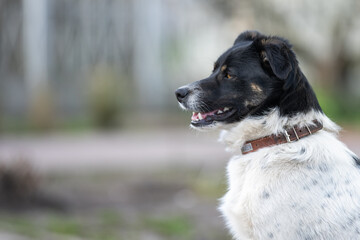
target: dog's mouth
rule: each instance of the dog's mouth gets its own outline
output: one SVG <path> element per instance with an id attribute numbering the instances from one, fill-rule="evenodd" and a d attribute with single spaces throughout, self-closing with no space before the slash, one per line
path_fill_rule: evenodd
<path id="1" fill-rule="evenodd" d="M 230 107 L 225 107 L 223 108 L 204 113 L 198 112 L 193 112 L 193 114 L 191 118 L 191 125 L 195 127 L 200 127 L 213 124 L 213 123 L 218 122 L 226 121 L 229 117 L 230 118 L 236 111 L 237 110 Z"/>

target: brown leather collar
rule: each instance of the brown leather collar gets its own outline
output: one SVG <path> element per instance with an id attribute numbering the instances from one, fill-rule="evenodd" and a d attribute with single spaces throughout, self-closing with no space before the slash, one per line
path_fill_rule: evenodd
<path id="1" fill-rule="evenodd" d="M 302 138 L 310 135 L 322 129 L 324 125 L 316 120 L 315 120 L 313 125 L 300 128 L 297 126 L 285 130 L 283 134 L 274 135 L 276 134 L 274 134 L 250 141 L 247 141 L 243 146 L 241 150 L 243 154 L 251 153 L 252 152 L 256 151 L 261 148 L 267 147 L 280 144 L 293 142 L 297 141 Z"/>

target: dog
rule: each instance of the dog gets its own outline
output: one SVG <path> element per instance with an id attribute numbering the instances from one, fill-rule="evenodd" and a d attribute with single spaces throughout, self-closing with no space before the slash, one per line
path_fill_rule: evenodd
<path id="1" fill-rule="evenodd" d="M 221 200 L 220 210 L 233 237 L 238 240 L 249 239 L 297 239 L 301 240 L 320 239 L 360 239 L 360 159 L 336 138 L 340 128 L 323 113 L 313 90 L 300 68 L 295 54 L 289 41 L 281 37 L 264 35 L 256 31 L 246 31 L 239 35 L 232 46 L 218 58 L 209 77 L 177 89 L 175 93 L 179 104 L 183 109 L 192 111 L 191 127 L 198 130 L 220 130 L 220 141 L 226 145 L 227 150 L 235 152 L 227 165 L 228 191 Z"/>

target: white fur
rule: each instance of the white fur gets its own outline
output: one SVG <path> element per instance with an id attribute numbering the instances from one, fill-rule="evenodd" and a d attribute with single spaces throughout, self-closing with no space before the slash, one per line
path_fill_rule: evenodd
<path id="1" fill-rule="evenodd" d="M 306 114 L 299 114 L 291 118 L 281 117 L 278 109 L 274 109 L 264 117 L 255 118 L 251 117 L 232 125 L 221 133 L 220 140 L 226 144 L 227 150 L 232 151 L 236 154 L 229 162 L 227 168 L 229 187 L 227 194 L 222 198 L 220 209 L 233 236 L 236 240 L 251 239 L 284 239 L 288 240 L 305 239 L 360 239 L 360 169 L 355 166 L 354 155 L 346 146 L 337 139 L 338 126 L 321 113 L 312 110 Z M 267 135 L 282 133 L 287 127 L 297 125 L 303 126 L 312 124 L 315 119 L 323 123 L 324 128 L 318 132 L 293 143 L 288 143 L 260 149 L 255 152 L 243 155 L 240 150 L 245 141 L 256 139 Z"/>

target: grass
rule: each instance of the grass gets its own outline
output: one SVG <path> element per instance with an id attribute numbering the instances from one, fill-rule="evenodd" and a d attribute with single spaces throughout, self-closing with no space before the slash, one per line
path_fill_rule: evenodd
<path id="1" fill-rule="evenodd" d="M 178 216 L 164 216 L 160 218 L 145 218 L 144 221 L 143 226 L 147 229 L 155 232 L 164 236 L 168 238 L 170 237 L 178 239 L 192 239 L 193 231 L 194 233 L 193 225 L 190 220 L 185 216 L 180 216 L 182 215 Z"/>
<path id="2" fill-rule="evenodd" d="M 2 213 L 1 215 L 0 222 L 0 229 L 2 229 L 21 235 L 29 237 L 35 239 L 39 236 L 38 227 L 36 223 L 29 218 L 25 216 L 19 215 L 11 215 Z"/>
<path id="3" fill-rule="evenodd" d="M 111 209 L 107 209 L 100 213 L 100 217 L 101 219 L 102 225 L 109 227 L 116 227 L 124 224 L 124 219 L 122 219 L 121 215 L 115 211 L 114 211 Z"/>
<path id="4" fill-rule="evenodd" d="M 45 216 L 40 217 L 38 216 L 34 218 L 26 214 L 18 214 L 2 213 L 0 220 L 0 230 L 13 233 L 32 239 L 48 239 L 48 236 L 59 236 L 59 239 L 67 239 L 73 237 L 84 237 L 87 239 L 95 239 L 93 240 L 101 239 L 108 240 L 120 238 L 118 230 L 120 223 L 120 215 L 115 211 L 107 210 L 99 214 L 100 221 L 94 224 L 92 221 L 97 218 L 93 215 L 86 217 L 87 216 L 74 217 L 73 215 L 59 214 L 46 213 Z"/>
<path id="5" fill-rule="evenodd" d="M 120 240 L 138 240 L 157 239 L 161 240 L 228 239 L 226 232 L 220 219 L 215 227 L 207 221 L 213 222 L 218 216 L 216 211 L 217 200 L 225 190 L 223 178 L 223 169 L 217 173 L 193 169 L 178 168 L 139 174 L 126 172 L 98 173 L 74 175 L 64 174 L 52 175 L 45 178 L 42 190 L 46 192 L 47 187 L 58 196 L 66 199 L 67 194 L 71 195 L 72 201 L 65 212 L 59 211 L 51 211 L 47 209 L 37 209 L 21 212 L 13 212 L 6 210 L 0 210 L 0 232 L 14 233 L 28 239 L 44 240 L 53 239 Z M 177 198 L 179 191 L 187 192 L 195 205 L 177 205 L 182 198 Z M 109 192 L 113 193 L 110 204 L 106 199 Z M 202 204 L 200 208 L 195 204 Z"/>
<path id="6" fill-rule="evenodd" d="M 54 215 L 49 218 L 48 221 L 46 228 L 48 231 L 56 234 L 65 235 L 79 236 L 83 235 L 84 229 L 84 222 L 83 224 L 76 220 L 76 219 L 72 218 L 62 215 Z"/>
<path id="7" fill-rule="evenodd" d="M 32 217 L 25 215 L 14 215 L 2 214 L 0 221 L 0 230 L 4 230 L 10 232 L 32 239 L 47 239 L 47 236 L 59 236 L 60 239 L 68 239 L 71 237 L 78 237 L 87 239 L 104 240 L 121 239 L 122 235 L 119 229 L 125 227 L 119 214 L 113 209 L 111 210 L 106 210 L 98 215 L 100 221 L 94 224 L 91 220 L 95 216 L 75 218 L 71 216 L 60 214 L 52 214 L 41 219 L 36 219 L 36 222 Z M 180 215 L 172 216 L 153 217 L 149 215 L 144 215 L 135 224 L 128 226 L 128 231 L 136 232 L 137 231 L 142 232 L 146 231 L 161 235 L 166 239 L 193 239 L 192 237 L 194 230 L 193 224 L 187 216 Z"/>

